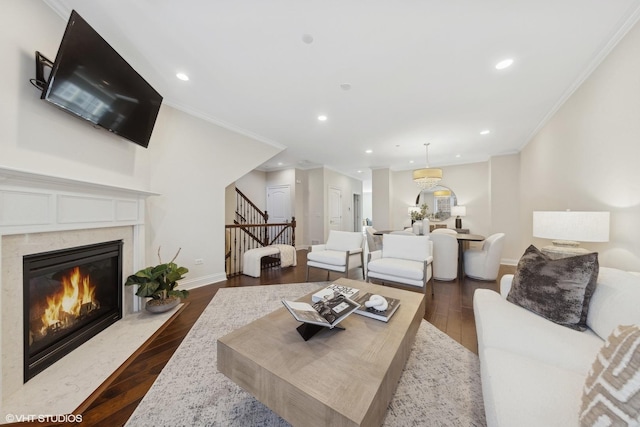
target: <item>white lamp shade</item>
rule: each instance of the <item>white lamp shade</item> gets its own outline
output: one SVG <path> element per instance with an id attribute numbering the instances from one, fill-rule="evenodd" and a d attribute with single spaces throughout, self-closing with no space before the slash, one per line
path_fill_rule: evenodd
<path id="1" fill-rule="evenodd" d="M 458 216 L 462 217 L 466 216 L 466 206 L 456 205 L 451 208 L 451 215 L 454 216 Z"/>
<path id="2" fill-rule="evenodd" d="M 533 237 L 550 239 L 583 242 L 609 242 L 609 226 L 610 212 L 561 211 L 533 211 Z"/>

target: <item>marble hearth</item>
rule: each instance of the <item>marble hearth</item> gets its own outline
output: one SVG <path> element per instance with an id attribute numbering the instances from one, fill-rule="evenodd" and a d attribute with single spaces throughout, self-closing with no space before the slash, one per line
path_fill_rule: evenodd
<path id="1" fill-rule="evenodd" d="M 150 317 L 139 311 L 141 302 L 130 287 L 123 291 L 123 318 L 54 364 L 25 384 L 22 377 L 23 343 L 22 317 L 23 303 L 22 259 L 24 255 L 116 240 L 123 240 L 123 279 L 143 267 L 145 256 L 144 210 L 146 197 L 156 195 L 149 192 L 85 182 L 0 167 L 0 343 L 2 347 L 0 362 L 0 398 L 2 415 L 13 414 L 41 414 L 50 411 L 71 411 L 78 405 L 165 321 L 160 317 Z M 91 366 L 104 365 L 107 372 L 78 374 L 78 367 L 84 363 L 90 371 Z M 29 406 L 27 397 L 37 397 L 44 402 L 62 400 L 62 404 Z M 124 354 L 100 357 L 103 348 L 123 347 Z M 65 400 L 64 395 L 70 392 L 76 396 Z M 115 361 L 99 360 L 113 357 Z"/>

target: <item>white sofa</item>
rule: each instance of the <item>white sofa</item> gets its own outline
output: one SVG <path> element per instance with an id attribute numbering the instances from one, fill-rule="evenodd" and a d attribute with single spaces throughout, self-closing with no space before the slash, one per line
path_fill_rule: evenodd
<path id="1" fill-rule="evenodd" d="M 483 393 L 487 425 L 491 426 L 578 426 L 583 387 L 589 371 L 604 342 L 617 325 L 640 324 L 640 278 L 638 274 L 610 268 L 600 267 L 596 288 L 590 302 L 587 322 L 588 330 L 581 332 L 553 323 L 506 300 L 514 275 L 503 275 L 500 285 L 500 293 L 485 289 L 475 290 L 473 303 L 477 331 Z"/>

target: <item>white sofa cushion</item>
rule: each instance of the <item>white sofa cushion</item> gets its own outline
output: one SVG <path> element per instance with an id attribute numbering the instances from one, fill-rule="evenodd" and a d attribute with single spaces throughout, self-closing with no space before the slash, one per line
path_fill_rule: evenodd
<path id="1" fill-rule="evenodd" d="M 327 250 L 346 251 L 352 251 L 363 246 L 364 235 L 359 232 L 351 232 L 331 230 L 325 246 Z"/>
<path id="2" fill-rule="evenodd" d="M 502 349 L 488 348 L 480 351 L 483 398 L 485 402 L 485 410 L 488 426 L 521 427 L 556 427 L 578 426 L 580 402 L 585 375 L 559 367 L 552 363 L 547 363 Z M 566 328 L 560 327 L 570 332 L 579 333 Z"/>
<path id="3" fill-rule="evenodd" d="M 484 289 L 477 289 L 474 294 L 473 303 L 479 348 L 490 347 L 502 349 L 566 369 L 581 374 L 585 378 L 592 364 L 604 341 L 590 330 L 582 332 L 570 329 L 549 321 L 538 315 L 505 300 L 495 291 Z"/>
<path id="4" fill-rule="evenodd" d="M 609 336 L 618 325 L 628 325 L 633 324 L 640 325 L 640 278 L 636 275 L 616 269 L 601 267 L 597 285 L 591 299 L 587 320 L 587 325 L 604 340 Z"/>
<path id="5" fill-rule="evenodd" d="M 394 258 L 418 261 L 425 261 L 431 254 L 428 236 L 408 236 L 396 234 L 383 234 L 382 257 L 385 258 Z"/>
<path id="6" fill-rule="evenodd" d="M 424 263 L 422 262 L 403 259 L 389 258 L 381 258 L 369 262 L 368 269 L 370 273 L 378 273 L 383 275 L 406 278 L 412 280 L 422 281 L 424 272 Z"/>
<path id="7" fill-rule="evenodd" d="M 312 251 L 308 253 L 307 257 L 308 261 L 339 266 L 346 266 L 346 251 L 326 250 L 322 250 L 320 251 Z"/>

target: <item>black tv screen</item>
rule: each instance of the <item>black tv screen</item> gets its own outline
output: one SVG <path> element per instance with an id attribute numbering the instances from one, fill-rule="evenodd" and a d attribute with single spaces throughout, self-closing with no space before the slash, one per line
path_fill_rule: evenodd
<path id="1" fill-rule="evenodd" d="M 46 86 L 42 94 L 42 98 L 66 111 L 144 147 L 148 145 L 163 97 L 149 84 L 74 10 L 71 15 L 55 60 Z"/>

